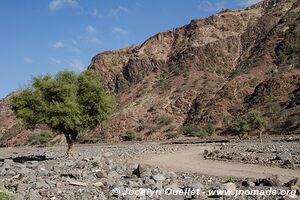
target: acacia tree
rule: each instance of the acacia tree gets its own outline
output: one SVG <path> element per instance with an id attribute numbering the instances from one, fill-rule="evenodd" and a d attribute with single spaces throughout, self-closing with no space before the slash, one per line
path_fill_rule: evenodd
<path id="1" fill-rule="evenodd" d="M 33 128 L 39 124 L 47 124 L 55 133 L 64 134 L 68 145 L 66 156 L 75 156 L 76 154 L 74 147 L 74 144 L 79 133 L 95 127 L 102 122 L 107 120 L 113 109 L 114 103 L 112 96 L 108 95 L 102 86 L 100 80 L 90 72 L 83 72 L 79 74 L 69 71 L 60 71 L 55 76 L 49 75 L 34 77 L 30 86 L 17 92 L 11 101 L 10 105 L 17 117 L 22 119 L 27 128 Z"/>
<path id="2" fill-rule="evenodd" d="M 267 126 L 267 119 L 264 117 L 263 117 L 261 113 L 257 111 L 251 111 L 250 114 L 250 119 L 249 119 L 253 128 L 259 130 L 260 143 L 262 144 L 263 143 L 262 139 L 262 135 L 265 130 L 265 129 Z"/>
<path id="3" fill-rule="evenodd" d="M 237 119 L 233 124 L 232 128 L 234 132 L 238 135 L 239 139 L 241 139 L 245 134 L 246 133 L 250 131 L 250 126 L 248 122 L 246 120 L 242 119 Z"/>

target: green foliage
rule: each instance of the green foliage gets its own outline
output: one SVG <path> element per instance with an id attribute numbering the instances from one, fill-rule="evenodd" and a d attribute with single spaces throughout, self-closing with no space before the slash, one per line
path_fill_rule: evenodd
<path id="1" fill-rule="evenodd" d="M 47 132 L 43 132 L 39 134 L 35 134 L 29 137 L 29 143 L 32 145 L 42 145 L 46 144 L 52 140 L 53 139 L 53 135 L 51 133 Z"/>
<path id="2" fill-rule="evenodd" d="M 267 125 L 267 119 L 264 117 L 263 116 L 260 112 L 256 111 L 252 111 L 249 113 L 249 117 L 248 121 L 250 122 L 252 130 L 253 129 L 257 129 L 261 130 L 265 128 Z"/>
<path id="3" fill-rule="evenodd" d="M 290 94 L 290 97 L 291 101 L 295 103 L 300 102 L 300 88 L 297 88 L 294 92 Z"/>
<path id="4" fill-rule="evenodd" d="M 15 200 L 14 196 L 7 191 L 4 187 L 0 187 L 0 200 Z"/>
<path id="5" fill-rule="evenodd" d="M 92 164 L 93 167 L 99 167 L 99 162 L 97 161 L 93 161 Z"/>
<path id="6" fill-rule="evenodd" d="M 122 136 L 122 140 L 125 141 L 132 141 L 135 137 L 134 136 L 134 132 L 133 131 L 129 129 L 130 130 L 127 130 L 125 134 Z"/>
<path id="7" fill-rule="evenodd" d="M 209 135 L 213 135 L 214 134 L 216 130 L 214 126 L 212 126 L 214 125 L 210 123 L 205 127 L 205 130 Z"/>
<path id="8" fill-rule="evenodd" d="M 234 177 L 228 177 L 226 181 L 224 182 L 226 183 L 230 183 L 228 182 L 234 183 L 238 182 L 238 178 Z"/>
<path id="9" fill-rule="evenodd" d="M 268 110 L 267 115 L 270 117 L 275 117 L 280 115 L 282 109 L 280 105 L 276 103 L 272 104 L 271 103 L 268 107 Z"/>
<path id="10" fill-rule="evenodd" d="M 173 132 L 167 132 L 165 135 L 167 139 L 173 139 L 178 137 L 179 135 L 179 133 L 175 131 Z"/>
<path id="11" fill-rule="evenodd" d="M 208 134 L 205 129 L 199 128 L 193 125 L 186 125 L 188 126 L 183 126 L 180 131 L 183 133 L 181 134 L 191 137 L 204 137 L 208 135 Z"/>
<path id="12" fill-rule="evenodd" d="M 300 115 L 298 114 L 299 115 L 294 115 L 288 116 L 285 122 L 284 121 L 284 126 L 287 127 L 291 128 L 292 127 L 300 127 Z"/>
<path id="13" fill-rule="evenodd" d="M 173 119 L 171 117 L 165 116 L 161 116 L 157 118 L 156 121 L 158 125 L 162 126 L 166 126 L 172 123 Z"/>
<path id="14" fill-rule="evenodd" d="M 135 139 L 137 140 L 135 141 L 142 141 L 143 139 L 141 135 L 137 135 Z"/>
<path id="15" fill-rule="evenodd" d="M 252 130 L 253 130 L 257 129 L 261 131 L 265 129 L 267 126 L 267 118 L 263 116 L 260 112 L 253 110 L 238 118 L 233 122 L 232 129 L 239 137 Z"/>
<path id="16" fill-rule="evenodd" d="M 116 200 L 118 199 L 110 194 L 105 195 L 107 196 L 107 200 Z"/>
<path id="17" fill-rule="evenodd" d="M 244 119 L 237 119 L 237 120 L 233 122 L 232 129 L 239 137 L 244 134 L 250 131 L 251 130 L 250 128 L 250 124 Z"/>
<path id="18" fill-rule="evenodd" d="M 89 72 L 84 72 L 79 74 L 69 71 L 61 71 L 54 76 L 50 75 L 40 76 L 33 78 L 31 86 L 22 90 L 12 98 L 10 105 L 17 117 L 22 119 L 28 128 L 33 128 L 38 124 L 46 124 L 53 130 L 59 133 L 70 134 L 75 133 L 76 135 L 84 130 L 93 128 L 103 121 L 107 120 L 114 107 L 114 101 L 112 97 L 106 93 L 100 82 L 95 75 Z"/>

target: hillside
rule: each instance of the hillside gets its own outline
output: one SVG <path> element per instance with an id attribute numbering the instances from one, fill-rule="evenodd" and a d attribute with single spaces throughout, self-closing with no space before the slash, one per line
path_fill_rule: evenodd
<path id="1" fill-rule="evenodd" d="M 132 133 L 137 140 L 161 140 L 181 135 L 181 126 L 201 128 L 211 125 L 217 129 L 218 134 L 226 134 L 231 133 L 230 128 L 234 120 L 240 118 L 252 110 L 259 112 L 268 119 L 267 132 L 271 134 L 300 134 L 300 2 L 296 0 L 267 0 L 250 7 L 239 10 L 223 10 L 219 13 L 205 19 L 195 19 L 185 26 L 157 34 L 148 39 L 142 44 L 118 50 L 100 53 L 94 57 L 88 69 L 99 76 L 109 91 L 116 96 L 118 106 L 110 120 L 103 126 L 99 127 L 92 131 L 94 141 L 120 141 L 125 133 Z M 32 131 L 25 130 L 21 123 L 16 119 L 8 106 L 9 96 L 0 101 L 0 141 L 1 146 L 25 145 L 33 133 L 41 132 L 45 127 Z M 90 140 L 88 136 L 82 135 L 80 140 Z"/>

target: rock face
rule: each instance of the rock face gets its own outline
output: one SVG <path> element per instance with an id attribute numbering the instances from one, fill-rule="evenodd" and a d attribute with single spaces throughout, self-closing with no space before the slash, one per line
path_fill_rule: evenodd
<path id="1" fill-rule="evenodd" d="M 221 130 L 226 130 L 228 123 L 245 111 L 251 109 L 257 109 L 269 117 L 274 125 L 271 131 L 289 133 L 299 133 L 299 123 L 291 123 L 292 120 L 296 121 L 300 118 L 299 95 L 300 79 L 299 46 L 300 42 L 299 17 L 300 2 L 296 0 L 267 0 L 250 7 L 236 11 L 225 10 L 208 18 L 192 20 L 188 25 L 165 32 L 159 33 L 148 39 L 142 44 L 118 50 L 104 52 L 95 56 L 88 69 L 97 74 L 111 93 L 115 94 L 118 102 L 118 108 L 106 125 L 95 129 L 92 134 L 96 137 L 116 142 L 127 130 L 133 130 L 141 139 L 166 139 L 165 133 L 174 131 L 183 125 L 195 125 L 201 127 L 211 123 Z M 8 120 L 13 121 L 13 126 L 1 120 L 0 125 L 2 145 L 10 145 L 14 137 L 10 137 L 13 130 L 18 135 L 22 134 L 23 129 L 14 130 L 21 124 L 16 122 L 5 103 L 3 99 L 0 103 L 1 109 L 0 118 L 9 114 Z"/>

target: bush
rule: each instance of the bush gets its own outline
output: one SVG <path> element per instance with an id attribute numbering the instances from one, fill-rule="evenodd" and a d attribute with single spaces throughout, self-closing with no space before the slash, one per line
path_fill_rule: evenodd
<path id="1" fill-rule="evenodd" d="M 93 161 L 92 164 L 93 167 L 99 167 L 99 162 L 97 161 Z"/>
<path id="2" fill-rule="evenodd" d="M 240 137 L 252 130 L 258 129 L 259 131 L 260 129 L 260 135 L 266 127 L 267 125 L 267 118 L 265 117 L 259 112 L 255 110 L 253 110 L 240 117 L 234 121 L 232 127 L 231 127 L 234 132 Z"/>
<path id="3" fill-rule="evenodd" d="M 125 141 L 132 141 L 134 138 L 134 132 L 131 130 L 127 130 L 125 134 L 122 136 L 122 140 Z"/>
<path id="4" fill-rule="evenodd" d="M 173 119 L 167 116 L 161 116 L 157 118 L 156 121 L 158 125 L 162 126 L 166 126 L 172 123 Z"/>
<path id="5" fill-rule="evenodd" d="M 239 137 L 243 136 L 243 135 L 251 130 L 250 128 L 250 124 L 244 119 L 237 119 L 237 120 L 233 122 L 232 129 Z"/>
<path id="6" fill-rule="evenodd" d="M 300 117 L 296 115 L 291 115 L 293 116 L 288 116 L 284 124 L 285 128 L 290 127 L 300 127 Z"/>
<path id="7" fill-rule="evenodd" d="M 205 129 L 202 129 L 197 127 L 193 125 L 189 125 L 187 126 L 183 126 L 180 131 L 181 131 L 183 135 L 185 135 L 189 137 L 204 137 L 208 135 L 208 134 Z"/>
<path id="8" fill-rule="evenodd" d="M 177 132 L 169 132 L 165 134 L 166 138 L 169 139 L 173 139 L 178 137 L 179 135 L 179 133 Z"/>
<path id="9" fill-rule="evenodd" d="M 143 139 L 141 135 L 137 135 L 139 136 L 136 136 L 136 141 L 142 141 Z"/>
<path id="10" fill-rule="evenodd" d="M 6 189 L 0 187 L 0 200 L 14 200 L 15 199 L 12 195 L 8 193 Z"/>
<path id="11" fill-rule="evenodd" d="M 35 134 L 29 137 L 29 143 L 32 145 L 42 145 L 46 144 L 52 140 L 53 139 L 53 135 L 51 133 L 47 132 L 43 132 L 39 134 Z"/>
<path id="12" fill-rule="evenodd" d="M 205 131 L 206 131 L 208 135 L 213 135 L 214 134 L 216 130 L 214 126 L 212 126 L 214 125 L 210 123 L 206 126 Z"/>

